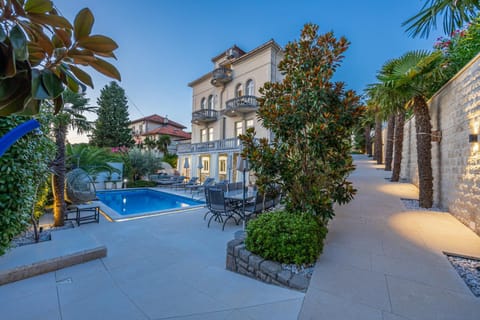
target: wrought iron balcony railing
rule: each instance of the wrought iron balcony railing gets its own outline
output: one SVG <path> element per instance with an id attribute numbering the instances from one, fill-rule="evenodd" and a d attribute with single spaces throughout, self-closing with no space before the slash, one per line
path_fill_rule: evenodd
<path id="1" fill-rule="evenodd" d="M 215 69 L 212 73 L 212 77 L 211 84 L 215 86 L 221 86 L 231 81 L 232 79 L 232 70 L 228 68 L 224 67 L 222 67 Z"/>
<path id="2" fill-rule="evenodd" d="M 206 123 L 213 122 L 217 120 L 219 116 L 219 112 L 215 110 L 211 109 L 202 109 L 200 110 L 194 111 L 192 114 L 192 123 L 198 124 L 202 123 Z"/>
<path id="3" fill-rule="evenodd" d="M 177 154 L 214 151 L 231 150 L 241 150 L 241 141 L 237 138 L 228 138 L 230 139 L 216 140 L 207 142 L 195 143 L 189 144 L 191 143 L 179 143 L 177 146 Z"/>
<path id="4" fill-rule="evenodd" d="M 224 112 L 227 116 L 235 116 L 239 114 L 242 114 L 256 111 L 258 108 L 258 102 L 256 96 L 242 96 L 226 101 L 226 108 Z"/>

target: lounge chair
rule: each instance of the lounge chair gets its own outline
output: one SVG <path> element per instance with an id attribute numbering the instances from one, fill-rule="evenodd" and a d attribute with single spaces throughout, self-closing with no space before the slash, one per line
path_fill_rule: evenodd
<path id="1" fill-rule="evenodd" d="M 177 183 L 172 186 L 172 187 L 179 188 L 185 188 L 185 190 L 187 186 L 193 186 L 198 184 L 198 177 L 191 177 L 189 181 L 185 183 L 182 181 L 181 183 Z"/>
<path id="2" fill-rule="evenodd" d="M 191 190 L 192 198 L 193 196 L 193 192 L 195 191 L 199 193 L 199 192 L 204 191 L 206 187 L 210 187 L 214 185 L 215 183 L 215 179 L 213 178 L 207 178 L 202 184 L 189 186 L 186 187 L 186 191 L 187 189 Z"/>
<path id="3" fill-rule="evenodd" d="M 184 176 L 174 176 L 164 181 L 159 181 L 156 183 L 160 186 L 164 186 L 167 187 L 172 186 L 179 183 L 182 183 L 183 181 L 186 177 Z"/>

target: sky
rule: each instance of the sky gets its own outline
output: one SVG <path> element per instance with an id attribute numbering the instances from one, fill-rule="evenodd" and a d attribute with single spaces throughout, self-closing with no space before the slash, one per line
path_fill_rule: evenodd
<path id="1" fill-rule="evenodd" d="M 212 58 L 235 44 L 245 51 L 249 51 L 272 39 L 282 46 L 298 38 L 305 22 L 318 24 L 320 33 L 333 31 L 337 37 L 345 36 L 351 43 L 341 67 L 337 71 L 334 80 L 345 82 L 348 89 L 355 89 L 360 95 L 367 84 L 375 82 L 375 75 L 385 61 L 398 57 L 410 50 L 431 49 L 435 39 L 442 33 L 433 31 L 428 39 L 412 39 L 405 32 L 402 22 L 418 12 L 426 0 L 353 0 L 333 1 L 279 0 L 275 1 L 249 0 L 237 1 L 143 0 L 129 1 L 107 0 L 54 0 L 55 5 L 62 14 L 72 22 L 78 11 L 85 7 L 90 8 L 95 18 L 92 34 L 103 34 L 115 40 L 120 47 L 115 52 L 118 60 L 111 60 L 122 75 L 121 87 L 125 89 L 129 107 L 130 120 L 136 119 L 156 113 L 183 124 L 191 129 L 192 91 L 188 83 L 213 70 Z M 86 91 L 92 105 L 96 105 L 101 89 L 112 80 L 90 69 L 95 88 Z M 78 142 L 83 139 L 70 135 L 69 142 Z"/>

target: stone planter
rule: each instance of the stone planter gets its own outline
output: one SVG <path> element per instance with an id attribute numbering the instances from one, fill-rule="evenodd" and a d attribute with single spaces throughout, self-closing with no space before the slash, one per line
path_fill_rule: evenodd
<path id="1" fill-rule="evenodd" d="M 105 181 L 105 189 L 107 190 L 111 190 L 113 187 L 113 182 L 111 181 Z"/>
<path id="2" fill-rule="evenodd" d="M 280 263 L 264 259 L 263 258 L 252 253 L 245 248 L 244 237 L 240 234 L 236 234 L 236 239 L 230 241 L 227 245 L 226 268 L 231 271 L 251 277 L 264 282 L 281 286 L 305 292 L 308 287 L 310 279 L 306 275 L 300 274 L 295 274 L 288 270 L 284 270 Z"/>

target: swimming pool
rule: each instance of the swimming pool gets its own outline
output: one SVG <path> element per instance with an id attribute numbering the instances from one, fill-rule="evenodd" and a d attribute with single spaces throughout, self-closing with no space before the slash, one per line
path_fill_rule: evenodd
<path id="1" fill-rule="evenodd" d="M 176 211 L 192 207 L 202 206 L 204 202 L 185 197 L 150 189 L 121 189 L 123 190 L 105 191 L 97 191 L 97 198 L 107 207 L 107 210 L 102 210 L 113 220 L 119 220 L 117 214 L 121 218 L 155 214 Z"/>

